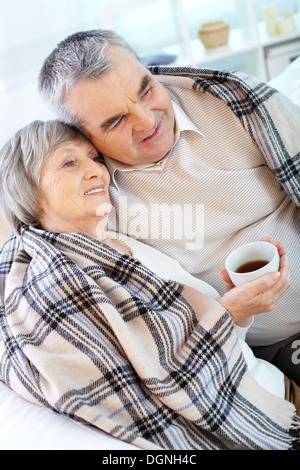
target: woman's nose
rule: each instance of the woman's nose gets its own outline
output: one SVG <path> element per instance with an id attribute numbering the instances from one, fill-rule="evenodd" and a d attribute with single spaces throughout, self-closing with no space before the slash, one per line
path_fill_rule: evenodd
<path id="1" fill-rule="evenodd" d="M 85 168 L 85 172 L 84 175 L 85 179 L 96 179 L 102 177 L 103 173 L 102 166 L 97 163 L 93 160 L 91 160 L 86 164 Z"/>

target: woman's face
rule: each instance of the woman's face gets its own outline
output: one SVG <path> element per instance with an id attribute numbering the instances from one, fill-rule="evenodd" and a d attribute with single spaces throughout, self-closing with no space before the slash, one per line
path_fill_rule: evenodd
<path id="1" fill-rule="evenodd" d="M 61 233 L 80 232 L 95 236 L 96 224 L 103 224 L 107 219 L 111 206 L 108 189 L 110 177 L 106 167 L 100 163 L 97 150 L 91 143 L 79 140 L 56 149 L 47 159 L 42 168 L 40 182 L 40 206 L 42 211 L 40 221 L 43 229 Z"/>

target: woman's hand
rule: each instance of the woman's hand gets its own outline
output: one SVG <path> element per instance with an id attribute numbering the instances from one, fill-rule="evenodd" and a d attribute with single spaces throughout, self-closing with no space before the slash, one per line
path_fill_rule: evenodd
<path id="1" fill-rule="evenodd" d="M 281 246 L 281 242 L 277 241 L 272 242 L 270 237 L 265 237 L 260 240 L 272 243 L 277 247 L 280 258 L 279 272 L 275 273 L 269 273 L 255 280 L 236 287 L 232 283 L 226 270 L 220 271 L 225 284 L 225 295 L 218 300 L 227 310 L 231 315 L 235 323 L 241 327 L 245 327 L 249 325 L 251 321 L 251 316 L 273 310 L 278 300 L 288 288 L 290 284 L 290 273 L 288 260 L 285 248 Z"/>

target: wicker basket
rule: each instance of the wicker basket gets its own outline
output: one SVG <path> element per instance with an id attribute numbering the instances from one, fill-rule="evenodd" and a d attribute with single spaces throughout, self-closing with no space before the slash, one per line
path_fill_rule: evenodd
<path id="1" fill-rule="evenodd" d="M 202 25 L 198 32 L 199 37 L 203 44 L 206 48 L 217 47 L 224 45 L 228 43 L 229 33 L 229 26 L 222 21 L 216 21 L 214 22 L 209 22 Z"/>

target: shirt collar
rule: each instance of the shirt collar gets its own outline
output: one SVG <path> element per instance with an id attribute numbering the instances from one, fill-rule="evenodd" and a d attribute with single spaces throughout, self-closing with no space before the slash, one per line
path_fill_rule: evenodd
<path id="1" fill-rule="evenodd" d="M 205 137 L 203 133 L 195 126 L 182 109 L 173 101 L 172 102 L 174 111 L 175 121 L 175 134 L 174 143 L 170 151 L 160 162 L 143 165 L 133 166 L 129 166 L 111 158 L 104 155 L 105 163 L 110 173 L 116 187 L 118 191 L 120 191 L 115 178 L 115 172 L 120 171 L 125 172 L 138 170 L 143 169 L 143 170 L 148 169 L 154 170 L 155 169 L 162 171 L 165 165 L 178 141 L 180 137 L 180 133 L 184 131 L 193 131 L 197 133 L 203 137 Z"/>
<path id="2" fill-rule="evenodd" d="M 203 133 L 197 128 L 185 113 L 179 106 L 178 104 L 173 101 L 172 100 L 174 110 L 175 120 L 176 125 L 175 126 L 175 138 L 173 147 L 173 149 L 179 139 L 180 133 L 187 130 L 188 131 L 194 131 L 201 135 L 203 137 L 205 137 Z"/>

